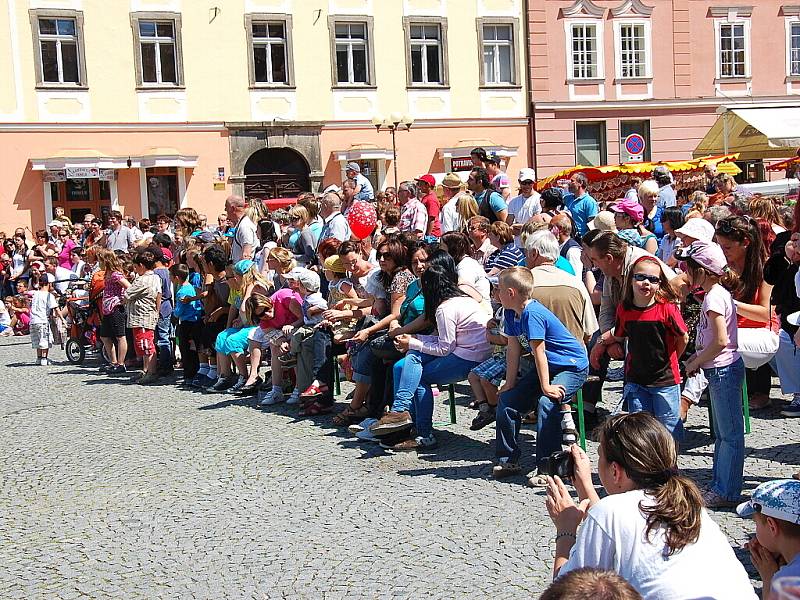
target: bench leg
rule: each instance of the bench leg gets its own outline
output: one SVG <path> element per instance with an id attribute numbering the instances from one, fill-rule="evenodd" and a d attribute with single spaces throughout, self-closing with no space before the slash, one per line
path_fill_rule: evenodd
<path id="1" fill-rule="evenodd" d="M 585 452 L 586 448 L 586 437 L 584 415 L 584 407 L 582 389 L 578 389 L 576 395 L 576 399 L 578 419 L 579 441 L 581 447 Z"/>
<path id="2" fill-rule="evenodd" d="M 455 391 L 454 384 L 449 384 L 448 387 L 449 402 L 450 416 L 450 424 L 456 424 L 456 414 Z"/>

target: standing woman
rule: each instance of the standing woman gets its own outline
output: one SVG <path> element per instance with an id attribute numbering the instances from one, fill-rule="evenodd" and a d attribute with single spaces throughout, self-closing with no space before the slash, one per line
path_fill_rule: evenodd
<path id="1" fill-rule="evenodd" d="M 764 279 L 764 250 L 758 222 L 748 216 L 734 216 L 720 220 L 716 227 L 716 238 L 724 253 L 729 266 L 738 276 L 738 282 L 731 292 L 735 302 L 739 334 L 739 350 L 745 363 L 750 406 L 753 411 L 770 406 L 771 368 L 767 363 L 773 358 L 778 349 L 780 324 L 770 303 L 772 288 Z"/>
<path id="2" fill-rule="evenodd" d="M 105 233 L 102 228 L 102 221 L 97 218 L 91 220 L 89 227 L 89 232 L 86 238 L 84 245 L 87 248 L 93 246 L 97 246 L 101 248 L 105 248 Z"/>
<path id="3" fill-rule="evenodd" d="M 642 182 L 637 191 L 640 203 L 644 209 L 644 218 L 642 224 L 645 229 L 656 236 L 657 240 L 660 241 L 664 234 L 664 230 L 661 221 L 661 214 L 663 210 L 657 203 L 659 188 L 657 183 L 654 180 L 650 179 Z"/>
<path id="4" fill-rule="evenodd" d="M 66 269 L 72 269 L 72 263 L 70 259 L 70 251 L 77 246 L 76 242 L 70 237 L 69 231 L 66 227 L 59 230 L 59 237 L 61 244 L 61 248 L 58 254 L 59 266 Z"/>
<path id="5" fill-rule="evenodd" d="M 97 253 L 98 262 L 104 274 L 104 284 L 101 302 L 101 322 L 99 334 L 104 345 L 110 364 L 100 367 L 101 372 L 112 374 L 124 373 L 126 369 L 124 365 L 128 346 L 126 336 L 126 315 L 124 303 L 124 292 L 131 285 L 125 275 L 124 266 L 114 251 L 106 249 L 99 249 Z"/>
<path id="6" fill-rule="evenodd" d="M 30 262 L 32 251 L 27 248 L 26 241 L 24 233 L 14 234 L 13 240 L 14 248 L 11 256 L 10 279 L 13 290 L 12 296 L 16 294 L 16 282 L 21 279 L 27 279 L 26 275 Z"/>
<path id="7" fill-rule="evenodd" d="M 57 252 L 53 243 L 49 241 L 48 233 L 44 230 L 38 230 L 35 235 L 36 243 L 32 249 L 32 258 L 39 259 L 43 261 L 50 256 L 55 256 Z"/>
<path id="8" fill-rule="evenodd" d="M 309 225 L 309 213 L 303 206 L 295 205 L 290 209 L 289 214 L 290 221 L 292 225 L 299 234 L 294 244 L 291 248 L 294 254 L 295 259 L 299 265 L 304 267 L 314 262 L 316 245 L 313 233 Z"/>

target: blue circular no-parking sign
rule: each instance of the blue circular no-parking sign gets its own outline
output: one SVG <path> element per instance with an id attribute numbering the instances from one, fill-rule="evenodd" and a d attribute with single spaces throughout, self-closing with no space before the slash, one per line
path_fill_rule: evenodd
<path id="1" fill-rule="evenodd" d="M 629 155 L 637 155 L 642 154 L 645 148 L 645 140 L 640 134 L 634 133 L 626 137 L 624 141 L 624 145 L 625 149 Z"/>

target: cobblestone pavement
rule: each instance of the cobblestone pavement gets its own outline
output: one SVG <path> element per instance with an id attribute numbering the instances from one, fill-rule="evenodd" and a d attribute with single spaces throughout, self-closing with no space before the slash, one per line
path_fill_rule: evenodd
<path id="1" fill-rule="evenodd" d="M 252 401 L 180 390 L 169 384 L 142 389 L 122 377 L 115 381 L 95 373 L 95 368 L 65 365 L 62 352 L 53 352 L 60 365 L 33 367 L 27 337 L 0 342 L 0 370 L 5 391 L 0 407 L 2 481 L 0 492 L 0 598 L 487 598 L 532 598 L 546 586 L 550 578 L 553 528 L 545 510 L 543 493 L 526 488 L 522 476 L 500 483 L 490 480 L 493 428 L 474 433 L 467 430 L 472 414 L 460 393 L 457 427 L 438 427 L 439 449 L 429 454 L 387 454 L 374 445 L 360 445 L 347 432 L 332 428 L 329 417 L 298 421 L 290 406 L 267 412 L 256 410 Z M 794 472 L 800 462 L 797 423 L 779 417 L 777 407 L 753 417 L 753 433 L 747 437 L 746 488 Z M 702 483 L 710 477 L 711 454 L 705 409 L 690 412 L 689 435 L 680 466 Z M 753 527 L 728 512 L 713 512 L 735 547 L 740 547 Z M 532 467 L 532 434 L 525 432 L 526 467 Z M 446 397 L 442 394 L 435 418 L 447 419 Z M 744 552 L 738 552 L 751 574 L 755 574 Z M 611 384 L 610 396 L 618 395 L 621 384 Z"/>

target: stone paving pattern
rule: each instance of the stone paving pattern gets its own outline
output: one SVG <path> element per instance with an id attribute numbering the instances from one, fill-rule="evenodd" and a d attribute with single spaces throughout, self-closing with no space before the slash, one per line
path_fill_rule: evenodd
<path id="1" fill-rule="evenodd" d="M 93 362 L 79 368 L 65 363 L 61 351 L 52 352 L 59 365 L 36 367 L 27 337 L 0 341 L 0 371 L 5 392 L 0 407 L 0 566 L 0 598 L 535 598 L 550 582 L 553 527 L 544 507 L 544 493 L 525 487 L 523 476 L 497 483 L 490 477 L 494 428 L 473 433 L 467 429 L 474 412 L 466 408 L 468 387 L 459 386 L 458 425 L 437 429 L 440 448 L 428 454 L 389 454 L 330 425 L 330 417 L 298 421 L 291 406 L 260 412 L 252 400 L 180 390 L 170 383 L 143 388 L 122 377 L 115 380 L 97 374 Z M 797 422 L 781 418 L 776 407 L 753 417 L 753 433 L 747 437 L 746 492 L 768 479 L 790 476 L 800 464 Z M 712 451 L 705 408 L 690 412 L 688 437 L 679 465 L 701 483 L 709 480 Z M 754 528 L 730 512 L 714 512 L 713 516 L 738 549 Z M 532 469 L 533 435 L 529 429 L 524 434 L 526 465 Z M 446 394 L 440 395 L 435 418 L 447 419 Z M 609 401 L 619 395 L 620 383 L 607 385 Z M 738 551 L 752 577 L 756 575 L 744 551 Z"/>

